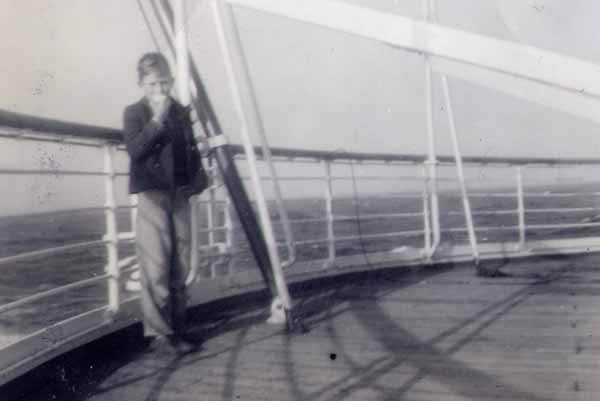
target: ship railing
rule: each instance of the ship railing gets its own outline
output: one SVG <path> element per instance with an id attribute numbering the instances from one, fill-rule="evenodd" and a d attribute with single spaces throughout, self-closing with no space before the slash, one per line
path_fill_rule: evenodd
<path id="1" fill-rule="evenodd" d="M 462 225 L 435 223 L 430 202 L 432 196 L 426 156 L 348 152 L 333 152 L 272 148 L 273 163 L 295 165 L 294 174 L 278 177 L 283 186 L 308 182 L 323 206 L 323 214 L 289 218 L 296 239 L 286 237 L 285 230 L 276 230 L 279 249 L 284 253 L 290 244 L 301 257 L 284 269 L 289 282 L 377 267 L 412 265 L 473 259 L 471 248 L 448 238 L 433 250 L 434 227 L 440 227 L 441 236 L 467 232 L 465 211 L 453 209 L 440 213 L 440 218 L 459 218 Z M 55 143 L 72 146 L 75 152 L 81 147 L 93 149 L 103 160 L 103 168 L 69 169 L 55 166 L 38 168 L 3 167 L 0 172 L 3 177 L 47 175 L 74 177 L 101 178 L 104 184 L 104 205 L 63 210 L 62 213 L 80 214 L 103 211 L 105 230 L 100 238 L 10 254 L 0 258 L 0 269 L 10 269 L 22 261 L 47 259 L 54 255 L 86 248 L 103 247 L 107 261 L 103 270 L 85 278 L 10 300 L 0 306 L 2 315 L 12 312 L 16 320 L 23 309 L 51 297 L 102 283 L 107 286 L 104 304 L 48 324 L 5 343 L 1 350 L 1 382 L 5 382 L 36 365 L 75 346 L 131 324 L 137 319 L 137 293 L 126 290 L 125 284 L 137 268 L 134 252 L 120 252 L 120 245 L 134 243 L 136 203 L 135 197 L 119 202 L 117 177 L 126 178 L 129 173 L 121 167 L 126 156 L 119 132 L 51 122 L 5 112 L 0 114 L 0 139 L 17 143 Z M 516 208 L 475 209 L 472 216 L 476 224 L 478 216 L 512 216 L 514 223 L 501 226 L 474 225 L 477 235 L 495 231 L 514 231 L 518 241 L 478 243 L 483 258 L 507 257 L 546 253 L 592 252 L 600 249 L 600 241 L 592 231 L 579 238 L 564 236 L 550 241 L 538 236 L 530 241 L 526 233 L 537 230 L 589 229 L 600 225 L 591 219 L 600 209 L 594 206 L 562 206 L 526 207 L 528 199 L 536 198 L 568 200 L 600 195 L 596 192 L 525 191 L 523 176 L 527 169 L 561 169 L 561 174 L 570 167 L 577 169 L 598 167 L 600 160 L 562 159 L 464 158 L 466 169 L 496 168 L 511 171 L 514 190 L 469 192 L 470 199 L 513 198 Z M 192 303 L 196 304 L 265 287 L 256 269 L 240 269 L 239 263 L 251 264 L 248 251 L 243 249 L 243 240 L 229 201 L 213 163 L 209 160 L 208 169 L 213 176 L 212 186 L 197 199 L 197 207 L 206 208 L 196 234 L 201 236 L 197 253 L 206 268 L 191 285 Z M 364 211 L 362 203 L 373 198 L 410 201 L 419 206 L 409 210 L 389 210 Z M 528 216 L 585 213 L 587 218 L 578 222 L 533 224 L 526 221 Z M 450 174 L 438 174 L 437 181 L 442 188 L 437 195 L 459 198 L 456 189 L 458 179 Z M 385 232 L 375 232 L 366 225 L 380 220 L 401 222 Z M 326 252 L 312 260 L 298 250 L 316 245 L 324 245 Z M 455 162 L 453 157 L 440 156 L 438 170 L 454 172 Z M 303 238 L 298 227 L 317 224 L 320 236 Z M 377 184 L 380 189 L 395 182 L 390 191 L 357 191 L 361 183 Z M 117 214 L 121 210 L 128 211 L 129 229 L 120 229 Z M 243 163 L 245 159 L 242 147 L 230 145 L 237 161 Z M 391 240 L 386 249 L 369 250 L 369 245 Z M 350 223 L 363 228 L 340 232 L 338 226 Z M 337 201 L 347 202 L 344 211 L 335 210 Z M 384 169 L 386 173 L 363 173 L 371 168 Z M 340 252 L 338 245 L 349 242 L 353 245 Z M 56 132 L 50 133 L 40 132 L 41 124 Z M 347 187 L 343 192 L 334 190 L 341 183 Z M 264 186 L 271 179 L 269 175 L 262 177 Z M 301 173 L 309 165 L 310 174 Z M 257 156 L 262 157 L 261 150 L 256 148 Z M 406 221 L 411 219 L 415 222 L 411 227 Z M 278 225 L 285 224 L 279 219 L 274 219 Z"/>
<path id="2" fill-rule="evenodd" d="M 437 162 L 433 118 L 432 84 L 435 71 L 441 79 L 442 94 L 448 117 L 448 126 L 454 154 L 458 181 L 466 222 L 466 230 L 473 259 L 477 262 L 480 258 L 475 224 L 471 221 L 474 216 L 470 209 L 471 196 L 467 194 L 462 160 L 448 77 L 455 78 L 532 103 L 598 123 L 599 70 L 597 64 L 552 51 L 499 39 L 451 27 L 440 23 L 435 0 L 424 0 L 421 18 L 413 18 L 334 0 L 308 0 L 301 2 L 290 0 L 211 0 L 212 16 L 215 20 L 225 62 L 237 67 L 238 74 L 228 73 L 229 81 L 251 88 L 251 80 L 240 41 L 236 39 L 236 19 L 232 9 L 241 7 L 275 18 L 284 18 L 372 41 L 373 44 L 388 46 L 423 57 L 428 147 L 427 167 L 431 186 L 436 184 Z M 431 239 L 430 257 L 440 245 L 442 230 L 435 225 L 439 220 L 435 188 L 431 188 L 432 228 L 434 235 Z M 582 226 L 578 223 L 540 224 L 536 227 L 529 225 L 528 230 L 565 230 Z M 522 247 L 527 231 L 524 221 L 524 206 L 520 204 L 517 208 L 519 243 Z M 258 114 L 256 105 L 237 111 L 241 121 L 246 114 Z M 462 232 L 460 227 L 445 230 L 451 232 Z M 585 222 L 587 228 L 593 228 L 596 222 Z M 233 87 L 232 96 L 242 97 Z M 479 232 L 493 229 L 479 226 Z"/>
<path id="3" fill-rule="evenodd" d="M 600 227 L 598 200 L 599 192 L 592 188 L 599 186 L 590 173 L 599 167 L 600 159 L 504 158 L 463 157 L 465 171 L 490 170 L 500 172 L 504 177 L 501 184 L 493 185 L 480 179 L 467 180 L 467 187 L 477 189 L 466 192 L 470 202 L 483 203 L 500 199 L 502 204 L 489 209 L 479 206 L 471 211 L 470 220 L 459 207 L 464 201 L 458 188 L 459 178 L 445 173 L 454 173 L 456 162 L 453 157 L 445 156 L 438 157 L 438 168 L 441 175 L 436 178 L 436 183 L 447 188 L 432 195 L 438 186 L 428 186 L 427 161 L 425 156 L 368 154 L 348 152 L 332 156 L 331 152 L 301 151 L 274 148 L 271 153 L 277 163 L 300 164 L 311 163 L 322 166 L 321 174 L 284 176 L 277 176 L 280 182 L 316 184 L 322 186 L 324 213 L 316 217 L 288 219 L 291 226 L 311 224 L 321 225 L 322 237 L 294 240 L 294 247 L 322 244 L 327 245 L 327 257 L 317 263 L 309 263 L 316 269 L 355 263 L 364 265 L 364 259 L 339 258 L 335 248 L 342 242 L 354 242 L 358 254 L 365 253 L 364 242 L 387 238 L 397 238 L 397 244 L 379 255 L 399 252 L 408 238 L 421 240 L 411 242 L 414 252 L 391 259 L 384 257 L 385 264 L 397 264 L 399 259 L 407 263 L 427 263 L 452 259 L 459 256 L 464 259 L 529 256 L 533 254 L 584 252 L 597 251 L 600 241 L 595 227 Z M 368 201 L 369 195 L 388 199 L 413 199 L 422 206 L 417 210 L 385 212 L 358 212 L 361 200 Z M 336 224 L 350 222 L 358 225 L 382 220 L 399 220 L 394 229 L 383 232 L 364 232 L 359 228 L 355 234 L 336 234 Z M 392 183 L 402 186 L 409 182 L 412 191 L 382 191 L 378 195 L 357 193 L 356 187 L 359 182 L 376 183 L 381 190 Z M 430 201 L 433 195 L 443 198 L 454 198 L 454 207 L 443 204 L 438 215 L 433 214 Z M 350 212 L 338 213 L 333 209 L 336 199 L 350 199 L 358 206 Z M 353 169 L 377 166 L 394 170 L 393 174 L 356 174 Z M 456 234 L 469 234 L 469 223 L 473 224 L 476 249 L 461 243 Z M 338 181 L 350 181 L 354 189 L 336 196 L 332 183 Z M 550 176 L 552 171 L 559 171 L 562 177 L 559 182 L 539 175 L 540 169 Z M 565 183 L 569 170 L 572 170 L 571 181 L 579 184 L 575 189 L 560 187 Z M 288 274 L 295 271 L 307 272 L 299 261 L 287 269 Z M 347 166 L 350 174 L 332 174 L 332 167 Z M 443 239 L 438 249 L 434 249 L 435 226 L 439 229 L 438 236 Z M 582 181 L 580 175 L 582 167 L 588 170 L 588 184 Z M 418 175 L 402 174 L 402 169 L 422 172 Z M 281 250 L 288 244 L 282 239 L 278 244 Z M 262 176 L 263 181 L 273 180 L 271 176 Z M 527 181 L 528 169 L 532 174 Z M 406 224 L 412 218 L 414 224 Z"/>

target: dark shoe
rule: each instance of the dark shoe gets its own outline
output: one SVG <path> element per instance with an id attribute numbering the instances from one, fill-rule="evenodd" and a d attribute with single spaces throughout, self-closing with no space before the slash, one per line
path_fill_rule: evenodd
<path id="1" fill-rule="evenodd" d="M 168 336 L 147 336 L 143 339 L 145 346 L 144 353 L 172 354 L 173 354 L 173 350 L 172 341 Z"/>
<path id="2" fill-rule="evenodd" d="M 185 338 L 181 336 L 171 335 L 173 336 L 168 336 L 168 338 L 170 345 L 177 355 L 183 355 L 194 352 L 200 349 L 200 344 L 189 341 Z"/>

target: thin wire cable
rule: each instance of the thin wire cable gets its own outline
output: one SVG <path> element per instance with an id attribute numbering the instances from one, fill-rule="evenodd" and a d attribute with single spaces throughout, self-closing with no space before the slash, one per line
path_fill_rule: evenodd
<path id="1" fill-rule="evenodd" d="M 137 4 L 143 17 L 151 37 L 155 47 L 157 51 L 160 51 L 160 49 L 157 38 L 151 26 L 149 18 L 145 10 L 142 5 L 141 0 L 137 0 Z"/>
<path id="2" fill-rule="evenodd" d="M 356 222 L 361 252 L 365 261 L 365 264 L 370 272 L 375 271 L 375 267 L 368 257 L 368 253 L 366 247 L 361 220 L 360 199 L 357 182 L 358 181 L 356 176 L 354 166 L 355 162 L 353 161 L 349 163 L 350 167 L 351 177 L 353 191 L 354 209 L 354 221 Z M 343 156 L 349 153 L 343 149 L 336 149 L 328 154 L 328 156 L 342 155 Z M 368 274 L 367 280 L 371 279 L 371 274 Z"/>
<path id="3" fill-rule="evenodd" d="M 366 247 L 363 236 L 360 207 L 360 200 L 354 166 L 354 162 L 350 163 L 350 168 L 352 181 L 354 201 L 355 211 L 355 218 L 361 249 L 365 263 L 370 271 L 374 271 L 375 269 L 374 265 L 371 262 L 368 257 Z M 370 278 L 370 275 L 367 277 Z"/>

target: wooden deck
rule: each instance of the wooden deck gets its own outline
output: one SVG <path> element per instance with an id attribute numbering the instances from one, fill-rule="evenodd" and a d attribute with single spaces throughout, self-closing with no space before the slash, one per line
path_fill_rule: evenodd
<path id="1" fill-rule="evenodd" d="M 140 350 L 115 349 L 98 360 L 86 359 L 90 366 L 79 372 L 77 380 L 57 374 L 55 383 L 48 382 L 45 388 L 24 398 L 31 401 L 56 399 L 102 401 L 183 401 L 252 400 L 294 401 L 389 400 L 456 401 L 461 400 L 598 401 L 600 391 L 600 254 L 575 257 L 543 257 L 500 263 L 505 276 L 492 278 L 476 277 L 473 266 L 407 268 L 401 271 L 374 273 L 315 287 L 298 289 L 294 296 L 309 332 L 288 334 L 282 328 L 266 325 L 264 304 L 249 301 L 243 307 L 216 312 L 208 322 L 196 315 L 196 329 L 204 333 L 207 339 L 202 350 L 179 358 Z"/>

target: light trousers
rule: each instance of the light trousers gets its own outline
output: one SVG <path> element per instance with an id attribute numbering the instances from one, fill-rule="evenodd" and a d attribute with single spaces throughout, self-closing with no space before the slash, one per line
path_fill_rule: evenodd
<path id="1" fill-rule="evenodd" d="M 138 209 L 136 225 L 136 252 L 141 274 L 141 308 L 143 315 L 144 330 L 146 335 L 171 335 L 184 331 L 186 300 L 185 281 L 190 268 L 190 212 L 189 197 L 180 191 L 149 190 L 138 194 Z"/>

